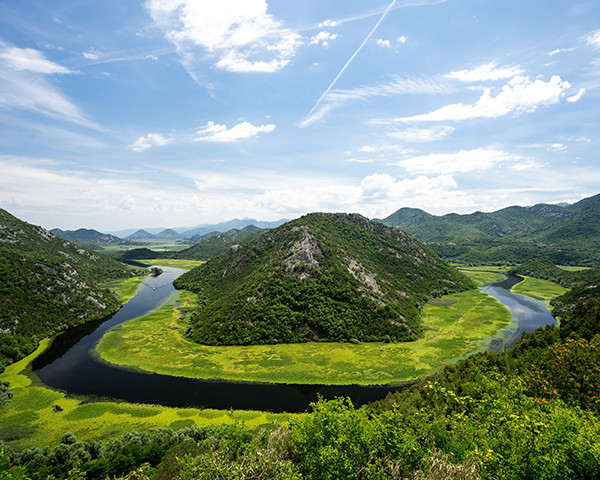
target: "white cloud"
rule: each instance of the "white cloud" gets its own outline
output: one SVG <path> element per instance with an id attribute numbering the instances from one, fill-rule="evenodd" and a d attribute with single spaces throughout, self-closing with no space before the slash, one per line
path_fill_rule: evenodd
<path id="1" fill-rule="evenodd" d="M 88 52 L 83 52 L 82 54 L 84 57 L 85 58 L 89 60 L 96 60 L 100 59 L 101 55 L 98 53 L 94 51 L 90 51 Z"/>
<path id="2" fill-rule="evenodd" d="M 423 142 L 429 142 L 441 140 L 454 132 L 456 128 L 449 126 L 439 126 L 432 128 L 410 128 L 398 131 L 387 132 L 387 135 L 392 138 L 407 142 L 412 142 L 416 143 Z"/>
<path id="3" fill-rule="evenodd" d="M 340 89 L 332 90 L 323 100 L 319 107 L 313 113 L 308 115 L 299 125 L 304 127 L 322 119 L 328 114 L 334 110 L 349 102 L 368 99 L 368 98 L 382 96 L 391 96 L 407 94 L 423 94 L 448 93 L 451 89 L 447 82 L 439 79 L 409 78 L 397 78 L 391 82 L 374 85 L 361 86 L 353 89 Z"/>
<path id="4" fill-rule="evenodd" d="M 54 86 L 47 80 L 46 76 L 54 74 L 69 74 L 74 72 L 45 58 L 42 52 L 28 48 L 23 49 L 0 42 L 0 108 L 34 111 L 56 120 L 62 120 L 74 123 L 90 128 L 98 129 L 99 128 L 94 122 L 90 121 L 80 109 L 72 103 Z"/>
<path id="5" fill-rule="evenodd" d="M 219 68 L 235 72 L 273 72 L 279 70 L 288 64 L 301 42 L 300 35 L 288 28 L 267 13 L 267 0 L 221 0 L 217 2 L 210 0 L 148 0 L 145 5 L 157 26 L 163 30 L 167 39 L 176 46 L 184 64 L 192 76 L 196 75 L 195 62 L 207 52 L 210 56 L 217 59 L 215 65 Z M 198 47 L 203 51 L 200 55 L 197 51 Z"/>
<path id="6" fill-rule="evenodd" d="M 555 74 L 548 82 L 538 79 L 532 82 L 526 77 L 516 77 L 508 84 L 503 86 L 497 96 L 492 97 L 490 88 L 486 88 L 478 101 L 474 104 L 468 105 L 460 103 L 447 105 L 429 113 L 396 119 L 403 122 L 463 120 L 477 118 L 494 118 L 513 113 L 532 112 L 540 106 L 545 106 L 558 103 L 560 99 L 571 86 L 567 81 L 563 81 Z"/>
<path id="7" fill-rule="evenodd" d="M 338 34 L 333 34 L 329 32 L 325 31 L 322 31 L 315 35 L 311 38 L 310 44 L 314 45 L 315 44 L 321 44 L 326 47 L 328 46 L 330 41 L 335 40 L 338 36 Z"/>
<path id="8" fill-rule="evenodd" d="M 48 75 L 53 74 L 68 74 L 75 73 L 68 69 L 45 58 L 42 52 L 29 48 L 24 49 L 8 45 L 4 43 L 0 42 L 0 59 L 5 66 L 15 71 L 21 71 Z"/>
<path id="9" fill-rule="evenodd" d="M 508 153 L 501 150 L 490 148 L 481 148 L 472 150 L 461 150 L 454 153 L 437 153 L 417 156 L 395 163 L 413 174 L 439 174 L 444 175 L 458 173 L 465 173 L 486 170 L 493 168 L 507 161 L 516 162 L 520 160 L 520 157 Z"/>
<path id="10" fill-rule="evenodd" d="M 469 69 L 452 72 L 445 75 L 445 77 L 458 80 L 462 82 L 466 82 L 471 83 L 475 82 L 501 80 L 514 77 L 523 73 L 523 70 L 513 66 L 509 66 L 497 68 L 495 61 L 489 63 L 469 70 Z"/>
<path id="11" fill-rule="evenodd" d="M 319 28 L 330 27 L 334 27 L 338 25 L 338 22 L 334 21 L 330 19 L 327 19 L 319 24 L 318 26 Z"/>
<path id="12" fill-rule="evenodd" d="M 598 31 L 593 32 L 586 37 L 586 43 L 596 48 L 600 48 L 600 30 L 596 30 Z"/>
<path id="13" fill-rule="evenodd" d="M 377 45 L 386 48 L 391 48 L 391 42 L 388 40 L 380 39 L 376 39 L 376 41 Z"/>
<path id="14" fill-rule="evenodd" d="M 548 53 L 549 56 L 553 56 L 559 54 L 559 53 L 570 52 L 576 50 L 576 49 L 577 48 L 574 47 L 570 48 L 556 49 Z"/>
<path id="15" fill-rule="evenodd" d="M 569 97 L 567 97 L 567 101 L 571 103 L 574 103 L 580 100 L 586 92 L 586 89 L 584 88 L 580 88 L 578 92 L 576 94 Z"/>
<path id="16" fill-rule="evenodd" d="M 403 35 L 397 38 L 397 42 L 403 45 L 407 43 L 408 39 L 409 38 L 405 35 Z"/>
<path id="17" fill-rule="evenodd" d="M 261 133 L 269 133 L 274 131 L 276 127 L 274 124 L 256 126 L 248 122 L 242 122 L 230 128 L 225 125 L 216 124 L 211 121 L 208 124 L 197 131 L 197 136 L 196 141 L 221 142 L 234 142 L 243 139 L 254 137 Z"/>
<path id="18" fill-rule="evenodd" d="M 143 136 L 139 138 L 132 144 L 127 148 L 137 152 L 142 152 L 154 146 L 164 146 L 169 144 L 173 142 L 173 138 L 167 138 L 160 134 L 150 133 L 149 135 Z"/>

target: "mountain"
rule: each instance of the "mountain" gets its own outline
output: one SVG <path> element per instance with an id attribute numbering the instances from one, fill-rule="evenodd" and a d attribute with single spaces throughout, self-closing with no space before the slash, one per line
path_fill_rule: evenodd
<path id="1" fill-rule="evenodd" d="M 269 222 L 267 221 L 259 221 L 254 219 L 246 218 L 244 219 L 234 219 L 229 221 L 216 224 L 205 224 L 196 226 L 183 232 L 184 237 L 189 238 L 199 237 L 214 232 L 225 232 L 234 229 L 240 230 L 248 226 L 252 225 L 261 229 L 274 228 L 288 221 L 284 219 Z"/>
<path id="2" fill-rule="evenodd" d="M 147 230 L 140 229 L 126 237 L 127 239 L 136 241 L 140 241 L 153 240 L 155 239 L 154 235 L 146 231 Z"/>
<path id="3" fill-rule="evenodd" d="M 195 260 L 208 260 L 227 251 L 234 246 L 247 243 L 255 239 L 263 230 L 253 225 L 240 229 L 232 229 L 226 232 L 212 232 L 191 240 L 195 243 L 190 247 L 178 252 L 169 253 L 169 258 L 175 258 Z"/>
<path id="4" fill-rule="evenodd" d="M 15 360 L 35 347 L 38 338 L 45 337 L 68 327 L 106 316 L 118 309 L 119 301 L 109 290 L 98 286 L 103 282 L 132 275 L 132 270 L 111 258 L 91 251 L 54 235 L 41 227 L 29 224 L 0 209 L 0 311 L 0 360 Z"/>
<path id="5" fill-rule="evenodd" d="M 386 225 L 401 228 L 430 246 L 435 252 L 449 260 L 465 263 L 522 263 L 538 257 L 548 257 L 554 264 L 571 265 L 600 265 L 600 194 L 570 205 L 558 205 L 540 204 L 529 207 L 513 206 L 489 213 L 479 212 L 463 215 L 453 213 L 441 216 L 435 216 L 418 209 L 402 208 L 380 222 Z"/>
<path id="6" fill-rule="evenodd" d="M 337 214 L 313 213 L 266 232 L 248 244 L 237 247 L 180 276 L 175 283 L 176 287 L 199 293 L 199 306 L 191 317 L 189 335 L 195 341 L 208 344 L 244 344 L 301 342 L 314 340 L 323 341 L 401 341 L 418 339 L 421 334 L 419 318 L 420 307 L 432 295 L 475 288 L 471 281 L 403 231 L 373 222 L 357 214 Z"/>
<path id="7" fill-rule="evenodd" d="M 179 233 L 173 229 L 166 229 L 162 231 L 153 235 L 153 239 L 158 240 L 173 240 L 171 241 L 181 240 L 184 238 L 182 234 Z"/>
<path id="8" fill-rule="evenodd" d="M 77 243 L 85 245 L 113 245 L 127 243 L 126 241 L 116 236 L 109 234 L 105 234 L 92 229 L 87 229 L 81 228 L 74 231 L 69 230 L 66 231 L 56 228 L 49 231 L 58 237 Z"/>

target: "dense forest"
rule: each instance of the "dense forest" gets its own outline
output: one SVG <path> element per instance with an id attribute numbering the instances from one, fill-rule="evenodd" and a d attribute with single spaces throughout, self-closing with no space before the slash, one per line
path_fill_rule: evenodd
<path id="1" fill-rule="evenodd" d="M 228 344 L 287 343 L 311 341 L 404 341 L 417 339 L 421 333 L 419 318 L 420 308 L 429 297 L 475 288 L 470 279 L 449 265 L 407 234 L 354 214 L 310 214 L 265 233 L 250 243 L 233 249 L 184 274 L 175 281 L 174 286 L 200 294 L 199 305 L 191 318 L 190 337 L 198 342 L 211 345 Z"/>
<path id="2" fill-rule="evenodd" d="M 111 258 L 89 250 L 57 237 L 40 227 L 31 225 L 16 218 L 4 210 L 0 209 L 0 296 L 0 363 L 11 363 L 35 349 L 38 340 L 71 326 L 79 324 L 108 315 L 116 310 L 121 302 L 107 289 L 100 286 L 104 282 L 137 274 L 134 270 Z"/>

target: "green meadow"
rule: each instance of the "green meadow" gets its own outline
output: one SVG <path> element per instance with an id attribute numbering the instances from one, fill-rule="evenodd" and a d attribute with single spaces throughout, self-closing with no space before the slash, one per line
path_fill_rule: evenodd
<path id="1" fill-rule="evenodd" d="M 503 271 L 506 268 L 502 267 L 472 267 L 468 268 L 459 268 L 462 272 L 470 276 L 472 280 L 474 280 L 480 287 L 492 282 L 505 278 Z"/>
<path id="2" fill-rule="evenodd" d="M 538 300 L 544 301 L 548 304 L 550 300 L 567 292 L 569 290 L 555 283 L 545 280 L 529 277 L 524 277 L 524 280 L 512 287 L 511 291 L 514 293 L 529 296 Z"/>
<path id="3" fill-rule="evenodd" d="M 133 320 L 106 334 L 97 347 L 97 353 L 104 361 L 124 367 L 183 377 L 276 383 L 337 384 L 395 384 L 405 382 L 434 372 L 444 365 L 486 346 L 494 335 L 511 323 L 509 310 L 491 297 L 478 291 L 470 291 L 433 300 L 423 307 L 424 336 L 418 341 L 399 343 L 315 343 L 216 347 L 196 344 L 185 337 L 184 332 L 188 324 L 188 315 L 193 307 L 196 296 L 188 292 L 175 293 L 162 307 L 143 317 Z"/>
<path id="4" fill-rule="evenodd" d="M 31 371 L 30 364 L 35 357 L 45 350 L 50 342 L 48 338 L 40 342 L 38 350 L 20 361 L 8 366 L 0 378 L 10 382 L 10 388 L 14 395 L 7 405 L 0 409 L 0 440 L 7 441 L 17 440 L 19 444 L 27 446 L 58 445 L 65 432 L 71 432 L 80 440 L 92 439 L 103 440 L 122 436 L 126 431 L 155 429 L 164 427 L 179 428 L 195 424 L 200 425 L 242 423 L 248 430 L 253 430 L 261 426 L 287 423 L 294 414 L 274 414 L 256 411 L 232 411 L 208 409 L 170 408 L 160 406 L 100 401 L 88 398 L 71 397 L 43 386 Z"/>
<path id="5" fill-rule="evenodd" d="M 104 287 L 110 289 L 117 294 L 123 304 L 132 298 L 136 293 L 140 284 L 142 283 L 145 277 L 141 276 L 136 277 L 132 277 L 124 280 L 111 282 L 105 284 Z"/>
<path id="6" fill-rule="evenodd" d="M 197 260 L 175 259 L 147 259 L 143 260 L 136 260 L 149 266 L 154 265 L 168 267 L 177 268 L 185 270 L 189 270 L 206 262 L 205 261 Z"/>

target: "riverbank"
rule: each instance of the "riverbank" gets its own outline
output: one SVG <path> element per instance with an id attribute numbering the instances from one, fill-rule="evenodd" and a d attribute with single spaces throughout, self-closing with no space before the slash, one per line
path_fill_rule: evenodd
<path id="1" fill-rule="evenodd" d="M 493 298 L 479 291 L 471 291 L 448 296 L 434 300 L 424 306 L 422 320 L 425 332 L 419 341 L 399 343 L 366 343 L 359 345 L 347 343 L 317 343 L 215 347 L 196 344 L 185 337 L 184 332 L 188 324 L 188 312 L 192 311 L 195 295 L 181 291 L 178 299 L 172 298 L 149 315 L 133 320 L 106 334 L 96 349 L 96 353 L 108 363 L 166 375 L 201 379 L 296 384 L 366 385 L 399 384 L 433 373 L 446 364 L 479 350 L 483 350 L 497 333 L 512 322 L 509 310 Z"/>
<path id="2" fill-rule="evenodd" d="M 44 339 L 37 350 L 27 357 L 7 367 L 0 379 L 9 382 L 13 398 L 0 409 L 0 440 L 7 442 L 15 441 L 24 446 L 32 446 L 57 445 L 66 431 L 72 433 L 80 440 L 106 440 L 119 437 L 131 430 L 146 430 L 167 427 L 176 429 L 191 425 L 242 424 L 248 431 L 275 424 L 285 424 L 298 414 L 277 414 L 259 411 L 202 409 L 194 408 L 169 408 L 158 405 L 136 404 L 73 396 L 49 388 L 43 385 L 31 371 L 31 363 L 50 345 L 51 339 Z"/>

